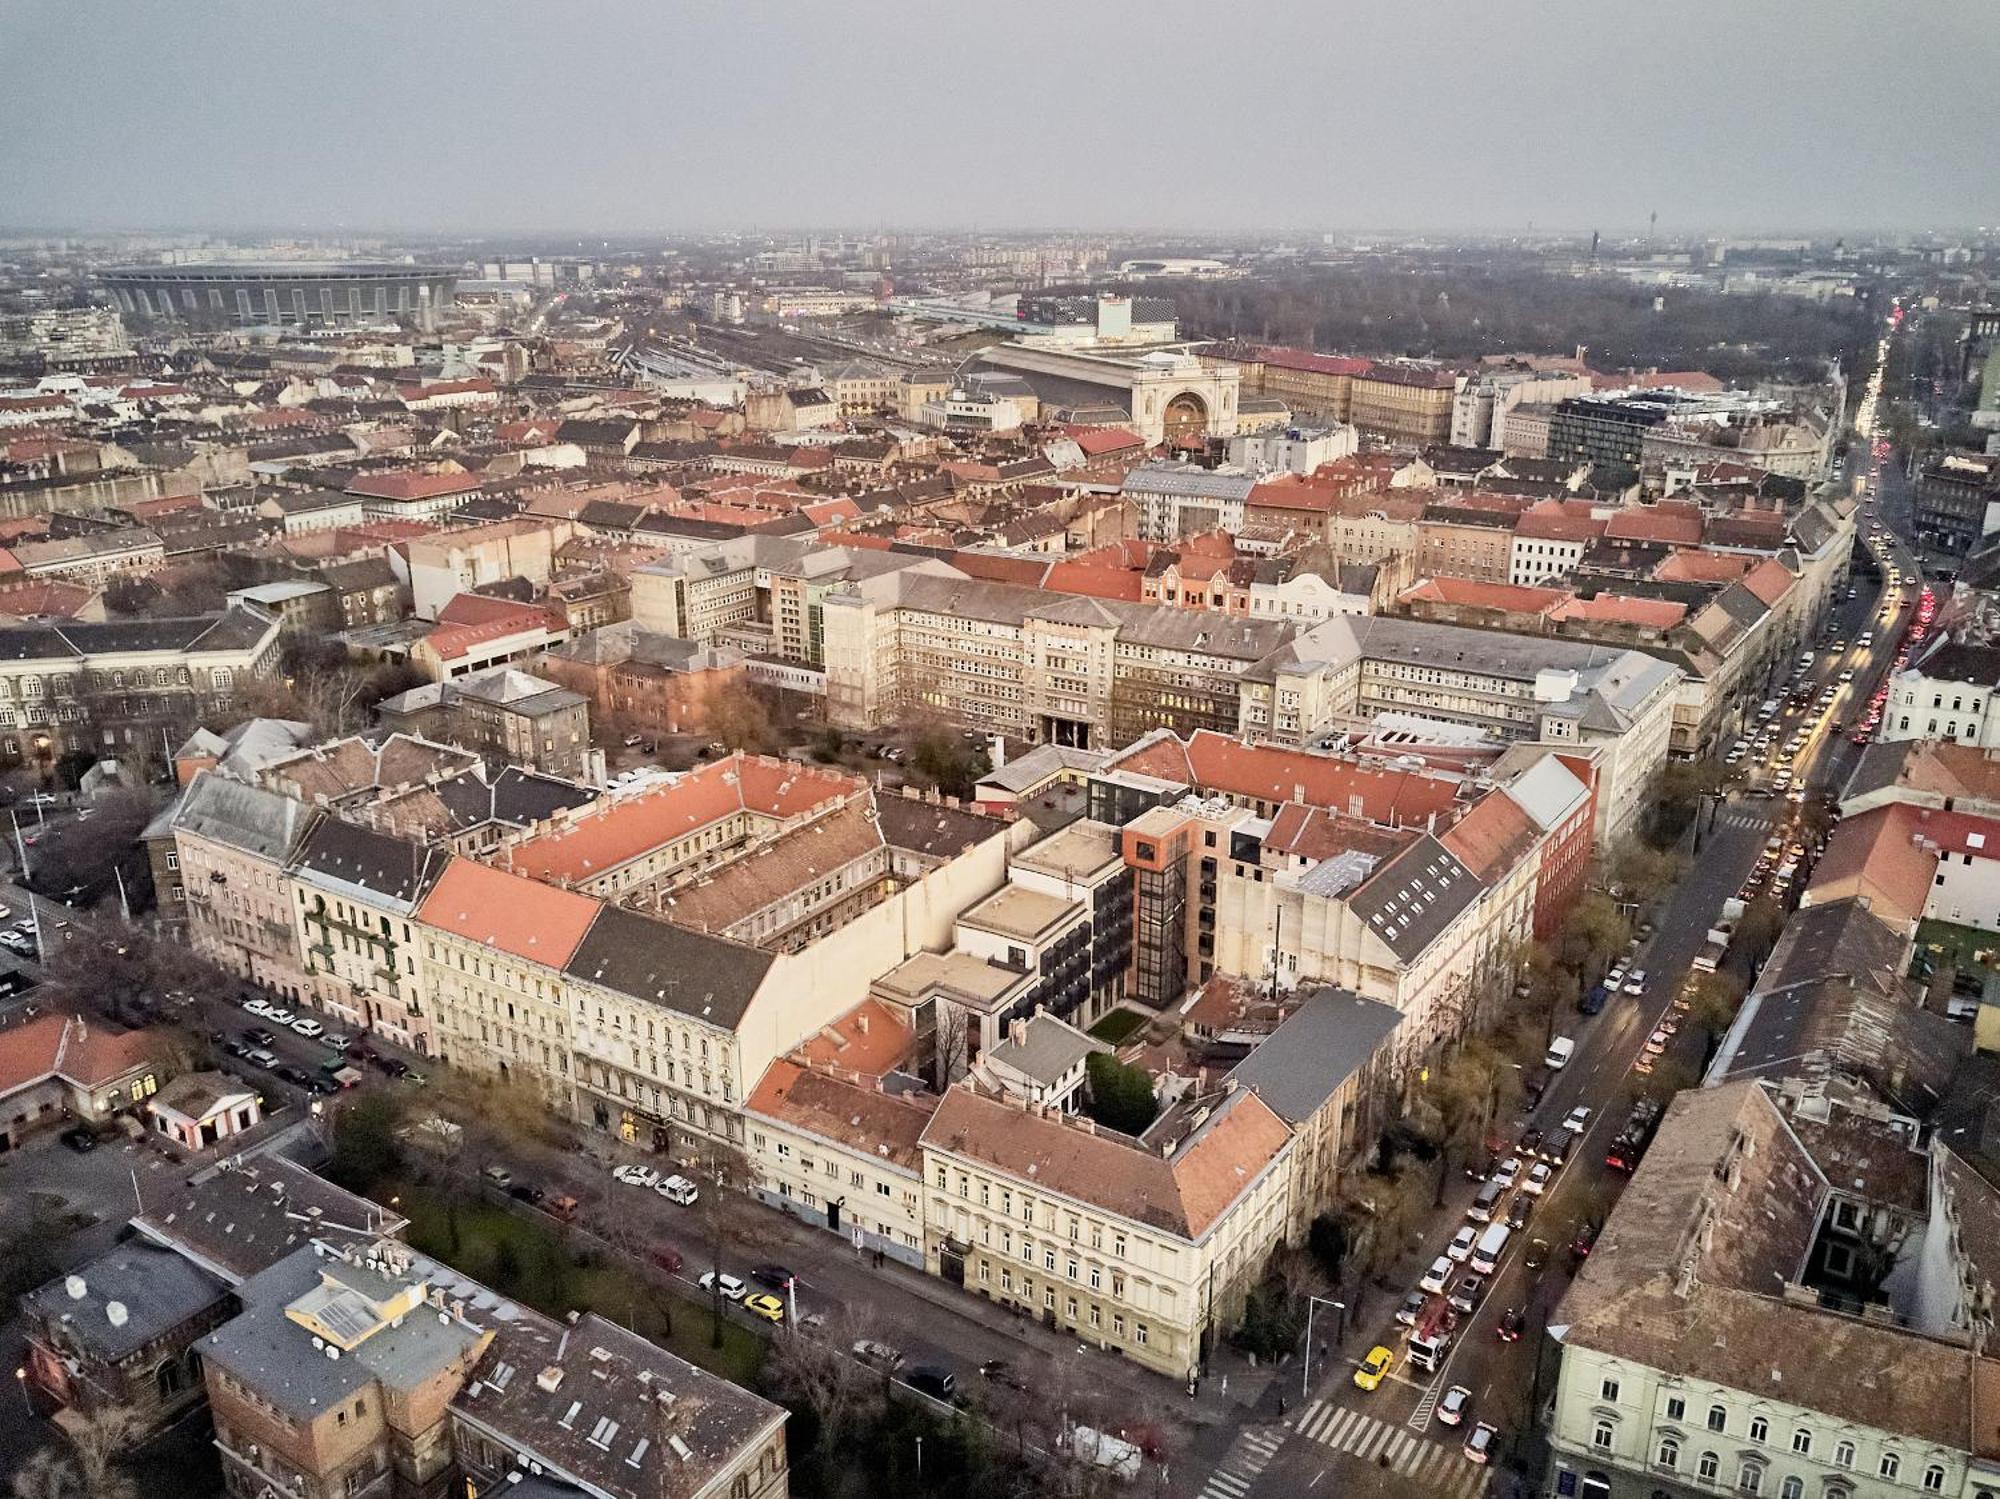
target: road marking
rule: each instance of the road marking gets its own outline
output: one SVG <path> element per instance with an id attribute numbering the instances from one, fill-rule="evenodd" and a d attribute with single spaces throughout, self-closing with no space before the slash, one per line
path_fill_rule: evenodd
<path id="1" fill-rule="evenodd" d="M 1212 1473 L 1201 1491 L 1202 1499 L 1244 1499 L 1257 1478 L 1272 1461 L 1290 1433 L 1285 1426 L 1272 1428 L 1246 1428 L 1240 1431 L 1228 1451 Z"/>
<path id="2" fill-rule="evenodd" d="M 1405 1476 L 1422 1480 L 1444 1499 L 1469 1499 L 1484 1487 L 1489 1470 L 1464 1462 L 1454 1445 L 1402 1430 L 1391 1423 L 1330 1401 L 1314 1401 L 1301 1412 L 1295 1431 L 1360 1463 L 1385 1466 Z"/>

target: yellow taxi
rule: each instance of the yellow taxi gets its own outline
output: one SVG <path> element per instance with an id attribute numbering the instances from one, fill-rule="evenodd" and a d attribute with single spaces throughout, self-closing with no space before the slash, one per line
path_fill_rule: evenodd
<path id="1" fill-rule="evenodd" d="M 776 1296 L 760 1293 L 747 1296 L 740 1303 L 742 1307 L 753 1315 L 775 1324 L 783 1321 L 785 1313 L 783 1304 Z"/>
<path id="2" fill-rule="evenodd" d="M 1378 1387 L 1395 1363 L 1395 1354 L 1389 1347 L 1378 1345 L 1371 1349 L 1355 1372 L 1354 1383 L 1363 1390 L 1372 1391 Z"/>

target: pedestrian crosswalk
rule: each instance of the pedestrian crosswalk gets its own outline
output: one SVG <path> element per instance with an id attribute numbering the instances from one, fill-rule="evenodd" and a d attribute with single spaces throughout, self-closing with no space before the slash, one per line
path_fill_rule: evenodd
<path id="1" fill-rule="evenodd" d="M 1201 1491 L 1202 1499 L 1243 1499 L 1282 1446 L 1288 1434 L 1283 1427 L 1247 1427 L 1241 1431 Z"/>
<path id="2" fill-rule="evenodd" d="M 1741 809 L 1722 813 L 1717 820 L 1718 825 L 1744 829 L 1763 829 L 1768 827 L 1772 821 L 1768 811 Z"/>
<path id="3" fill-rule="evenodd" d="M 1354 1409 L 1327 1401 L 1313 1401 L 1299 1412 L 1296 1429 L 1299 1434 L 1364 1463 L 1383 1465 L 1422 1484 L 1427 1492 L 1445 1499 L 1472 1499 L 1483 1491 L 1488 1470 L 1465 1459 L 1457 1442 L 1443 1443 L 1418 1435 Z"/>

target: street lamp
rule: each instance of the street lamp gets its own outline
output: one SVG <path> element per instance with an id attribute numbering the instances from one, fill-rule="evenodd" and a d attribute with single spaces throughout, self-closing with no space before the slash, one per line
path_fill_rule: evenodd
<path id="1" fill-rule="evenodd" d="M 17 1386 L 20 1390 L 24 1406 L 31 1418 L 35 1415 L 34 1409 L 26 1387 L 27 1375 L 27 1369 L 23 1366 L 16 1369 Z"/>
<path id="2" fill-rule="evenodd" d="M 1308 1399 L 1313 1363 L 1313 1323 L 1317 1305 L 1325 1304 L 1336 1310 L 1336 1344 L 1344 1340 L 1344 1315 L 1347 1308 L 1343 1302 L 1308 1294 L 1308 1325 L 1306 1331 L 1306 1341 L 1301 1380 L 1301 1403 Z"/>

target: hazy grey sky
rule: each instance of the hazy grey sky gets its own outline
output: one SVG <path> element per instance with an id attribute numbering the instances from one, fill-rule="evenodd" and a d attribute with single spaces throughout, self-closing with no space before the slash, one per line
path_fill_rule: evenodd
<path id="1" fill-rule="evenodd" d="M 848 0 L 603 3 L 319 0 L 0 0 L 0 47 L 9 78 L 0 127 L 0 221 L 10 226 L 662 231 L 731 227 L 922 225 L 1253 228 L 1639 228 L 1656 209 L 1662 230 L 2000 225 L 2000 0 L 1510 0 L 1207 0 L 1012 0 L 973 6 Z"/>

